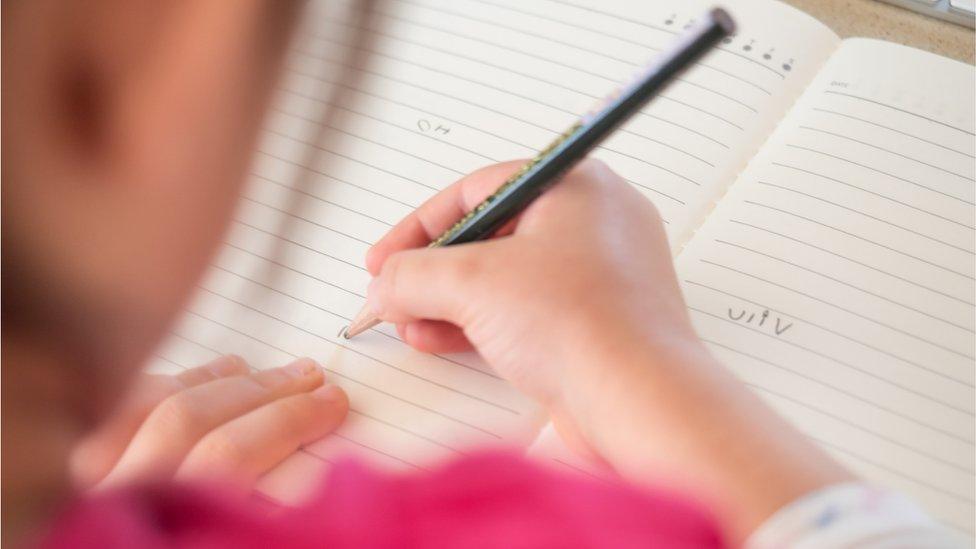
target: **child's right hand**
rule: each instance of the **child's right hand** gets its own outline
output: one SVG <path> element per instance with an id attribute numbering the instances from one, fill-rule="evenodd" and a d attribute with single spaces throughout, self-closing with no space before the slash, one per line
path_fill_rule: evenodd
<path id="1" fill-rule="evenodd" d="M 646 352 L 650 346 L 697 345 L 676 280 L 661 220 L 653 205 L 600 161 L 586 160 L 566 175 L 563 180 L 533 203 L 513 225 L 503 230 L 499 239 L 438 249 L 422 248 L 483 199 L 520 166 L 520 162 L 500 164 L 477 171 L 434 197 L 399 224 L 370 250 L 366 263 L 374 277 L 367 300 L 381 319 L 395 323 L 406 342 L 418 349 L 433 352 L 457 351 L 472 345 L 492 367 L 522 390 L 548 404 L 557 405 L 581 388 L 573 386 L 581 371 L 597 368 L 606 376 L 624 365 L 608 359 L 619 352 Z"/>
<path id="2" fill-rule="evenodd" d="M 370 250 L 366 263 L 374 277 L 367 300 L 379 318 L 396 323 L 405 341 L 419 350 L 444 352 L 473 346 L 498 373 L 545 405 L 568 442 L 595 451 L 623 475 L 637 481 L 678 483 L 710 501 L 739 542 L 770 514 L 806 492 L 851 476 L 770 410 L 708 353 L 691 326 L 675 275 L 661 219 L 650 202 L 602 163 L 590 160 L 580 164 L 492 240 L 436 249 L 423 248 L 502 183 L 521 163 L 500 164 L 476 172 L 437 195 L 396 226 Z"/>

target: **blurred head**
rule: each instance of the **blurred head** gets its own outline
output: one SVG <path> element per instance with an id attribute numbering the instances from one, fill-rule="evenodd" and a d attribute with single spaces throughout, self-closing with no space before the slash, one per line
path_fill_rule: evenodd
<path id="1" fill-rule="evenodd" d="M 297 3 L 268 0 L 206 1 L 105 0 L 92 2 L 24 1 L 3 2 L 2 176 L 3 302 L 3 325 L 5 336 L 29 337 L 95 369 L 87 391 L 117 385 L 111 381 L 142 360 L 181 305 L 221 237 L 231 212 Z"/>
<path id="2" fill-rule="evenodd" d="M 73 3 L 56 0 L 5 0 L 2 5 L 2 156 L 3 348 L 4 495 L 15 482 L 7 465 L 29 460 L 45 436 L 22 425 L 25 417 L 37 422 L 66 410 L 75 424 L 60 426 L 65 433 L 87 429 L 103 415 L 158 340 L 190 292 L 228 223 L 298 2 L 275 0 L 99 0 Z"/>

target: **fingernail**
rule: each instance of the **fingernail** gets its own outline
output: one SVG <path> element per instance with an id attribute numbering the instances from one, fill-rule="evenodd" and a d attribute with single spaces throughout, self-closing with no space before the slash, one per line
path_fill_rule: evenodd
<path id="1" fill-rule="evenodd" d="M 336 384 L 327 383 L 312 392 L 312 396 L 323 401 L 330 401 L 335 402 L 343 399 L 345 395 L 343 390 Z"/>
<path id="2" fill-rule="evenodd" d="M 242 370 L 242 365 L 245 372 L 247 369 L 247 364 L 242 357 L 235 355 L 228 355 L 217 360 L 217 364 L 211 369 L 218 375 L 224 375 L 237 372 Z"/>
<path id="3" fill-rule="evenodd" d="M 283 367 L 282 370 L 292 377 L 299 378 L 311 375 L 319 370 L 318 364 L 313 360 L 309 358 L 301 358 Z"/>

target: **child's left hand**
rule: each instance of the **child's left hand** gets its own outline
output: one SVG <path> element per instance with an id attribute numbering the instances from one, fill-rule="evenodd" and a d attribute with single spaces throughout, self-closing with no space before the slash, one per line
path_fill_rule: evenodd
<path id="1" fill-rule="evenodd" d="M 77 485 L 83 487 L 110 486 L 131 481 L 178 477 L 219 476 L 247 488 L 262 474 L 303 445 L 329 434 L 343 421 L 348 409 L 348 398 L 338 386 L 326 382 L 321 369 L 311 359 L 301 359 L 281 368 L 252 372 L 241 357 L 223 356 L 205 365 L 174 375 L 143 375 L 128 398 L 110 420 L 81 443 L 72 456 L 72 472 Z"/>

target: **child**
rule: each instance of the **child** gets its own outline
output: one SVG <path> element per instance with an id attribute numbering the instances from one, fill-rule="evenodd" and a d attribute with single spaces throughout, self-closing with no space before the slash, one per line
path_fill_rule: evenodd
<path id="1" fill-rule="evenodd" d="M 923 513 L 899 496 L 865 487 L 767 408 L 710 356 L 690 325 L 669 258 L 663 227 L 652 205 L 598 161 L 586 161 L 524 213 L 505 238 L 450 249 L 418 249 L 504 180 L 518 163 L 495 165 L 468 176 L 421 207 L 372 248 L 366 262 L 374 277 L 367 302 L 415 348 L 434 352 L 474 348 L 502 376 L 547 407 L 566 442 L 607 462 L 632 486 L 606 485 L 556 476 L 518 458 L 494 454 L 467 458 L 426 476 L 387 478 L 351 465 L 338 467 L 316 497 L 302 509 L 272 513 L 236 493 L 302 444 L 324 436 L 340 423 L 349 406 L 345 396 L 309 359 L 255 374 L 233 355 L 176 376 L 143 376 L 137 371 L 184 303 L 219 242 L 231 212 L 299 2 L 151 2 L 140 0 L 70 3 L 36 0 L 3 3 L 3 353 L 3 541 L 54 547 L 171 546 L 618 546 L 712 547 L 752 540 L 753 546 L 886 546 L 898 535 L 916 545 L 945 543 L 943 535 Z M 226 484 L 219 489 L 201 484 L 217 477 Z"/>

